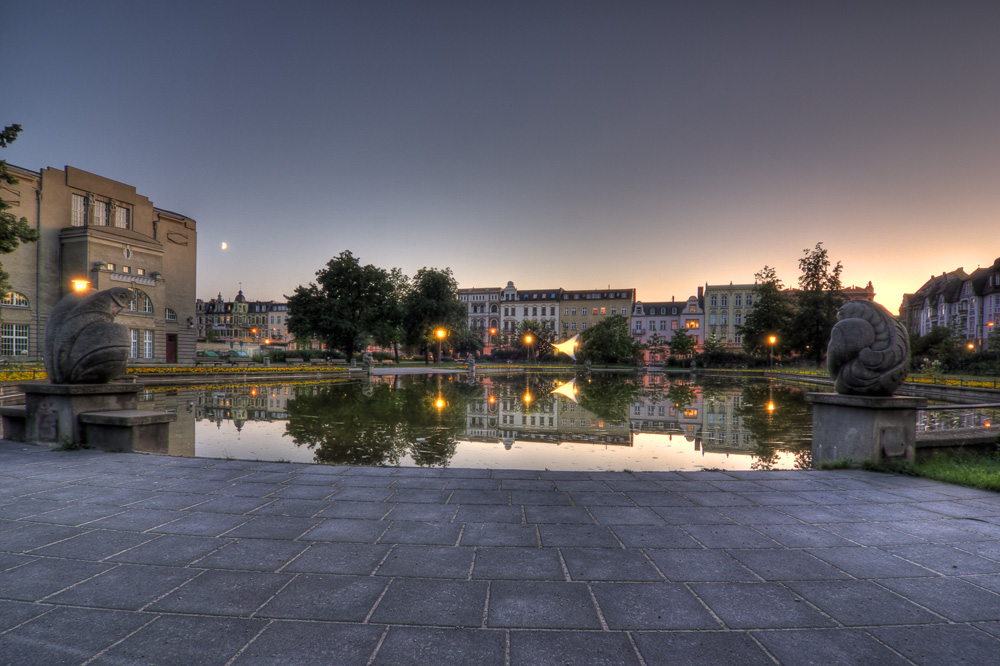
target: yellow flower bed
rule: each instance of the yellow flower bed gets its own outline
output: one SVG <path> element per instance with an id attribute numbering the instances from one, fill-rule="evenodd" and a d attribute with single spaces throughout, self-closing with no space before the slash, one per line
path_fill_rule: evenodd
<path id="1" fill-rule="evenodd" d="M 348 372 L 347 368 L 327 366 L 289 368 L 272 366 L 257 366 L 251 367 L 239 366 L 133 366 L 127 369 L 127 373 L 140 375 L 147 374 L 244 374 L 251 371 L 255 373 L 273 373 L 302 372 L 306 373 L 323 371 Z"/>
<path id="2" fill-rule="evenodd" d="M 47 375 L 44 370 L 6 370 L 0 372 L 0 382 L 30 381 L 32 380 L 47 379 Z"/>

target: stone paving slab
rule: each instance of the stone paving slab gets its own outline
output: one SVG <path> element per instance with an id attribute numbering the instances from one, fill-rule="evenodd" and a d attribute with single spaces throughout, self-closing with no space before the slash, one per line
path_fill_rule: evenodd
<path id="1" fill-rule="evenodd" d="M 519 666 L 611 664 L 849 664 L 919 665 L 1000 663 L 1000 495 L 924 480 L 855 470 L 756 472 L 611 472 L 344 467 L 165 457 L 85 451 L 63 452 L 0 441 L 0 664 L 159 665 L 349 664 Z"/>

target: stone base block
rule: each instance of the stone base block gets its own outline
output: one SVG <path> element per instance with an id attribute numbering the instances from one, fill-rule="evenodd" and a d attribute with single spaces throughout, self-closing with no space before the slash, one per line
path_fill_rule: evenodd
<path id="1" fill-rule="evenodd" d="M 176 420 L 176 414 L 157 411 L 119 410 L 117 411 L 82 413 L 78 416 L 82 433 L 83 444 L 89 447 L 115 451 L 138 451 L 154 453 L 166 453 L 169 445 L 169 424 Z"/>
<path id="2" fill-rule="evenodd" d="M 826 462 L 838 462 L 846 460 L 853 462 L 876 461 L 888 458 L 905 458 L 913 461 L 915 455 L 916 423 L 916 410 L 926 406 L 927 402 L 924 398 L 904 397 L 870 397 L 823 393 L 807 393 L 805 399 L 813 404 L 812 460 L 814 467 Z"/>
<path id="3" fill-rule="evenodd" d="M 139 385 L 133 383 L 81 384 L 67 385 L 44 383 L 30 383 L 19 386 L 25 395 L 26 424 L 24 442 L 48 446 L 82 445 L 82 439 L 78 416 L 83 413 L 122 410 L 137 410 Z"/>

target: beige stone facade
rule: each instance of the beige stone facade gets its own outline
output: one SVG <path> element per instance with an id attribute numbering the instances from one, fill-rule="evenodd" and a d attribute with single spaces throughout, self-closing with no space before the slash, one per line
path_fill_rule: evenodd
<path id="1" fill-rule="evenodd" d="M 631 314 L 635 300 L 635 289 L 620 289 L 569 291 L 562 291 L 558 324 L 559 330 L 558 339 L 564 340 L 572 337 L 599 323 L 609 316 L 616 315 L 624 316 L 628 320 Z"/>
<path id="2" fill-rule="evenodd" d="M 733 284 L 727 285 L 706 285 L 704 289 L 704 303 L 705 329 L 703 341 L 714 334 L 717 340 L 729 348 L 735 350 L 742 347 L 742 340 L 737 332 L 738 327 L 744 325 L 753 305 L 753 291 L 756 284 Z"/>
<path id="3" fill-rule="evenodd" d="M 3 325 L 0 354 L 20 360 L 38 361 L 48 315 L 59 300 L 72 290 L 73 280 L 87 280 L 97 291 L 117 286 L 132 289 L 133 303 L 115 319 L 132 330 L 132 363 L 193 363 L 196 332 L 194 328 L 197 233 L 195 221 L 185 216 L 155 207 L 149 199 L 137 193 L 135 187 L 67 166 L 64 170 L 49 168 L 36 172 L 9 165 L 9 171 L 20 183 L 4 187 L 2 197 L 12 205 L 12 214 L 25 219 L 41 235 L 37 243 L 24 245 L 1 259 L 12 284 L 0 312 Z"/>

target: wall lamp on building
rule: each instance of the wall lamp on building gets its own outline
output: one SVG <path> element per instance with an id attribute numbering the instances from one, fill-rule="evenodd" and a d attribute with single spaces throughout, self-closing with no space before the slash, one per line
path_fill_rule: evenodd
<path id="1" fill-rule="evenodd" d="M 77 292 L 82 292 L 88 290 L 90 285 L 90 281 L 83 279 L 72 279 L 71 282 L 73 290 Z"/>

